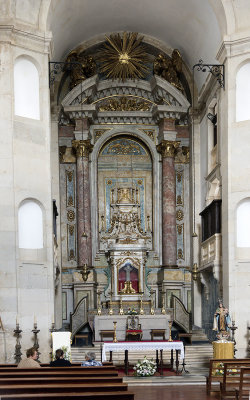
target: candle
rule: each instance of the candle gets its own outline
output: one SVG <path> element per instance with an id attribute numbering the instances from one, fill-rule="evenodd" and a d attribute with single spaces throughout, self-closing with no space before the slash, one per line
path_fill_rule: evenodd
<path id="1" fill-rule="evenodd" d="M 34 324 L 38 323 L 37 322 L 36 315 L 34 315 Z"/>
<path id="2" fill-rule="evenodd" d="M 17 313 L 16 318 L 16 325 L 20 324 L 19 323 L 19 317 Z"/>
<path id="3" fill-rule="evenodd" d="M 54 316 L 52 314 L 52 324 L 54 324 Z"/>
<path id="4" fill-rule="evenodd" d="M 232 320 L 235 321 L 235 312 L 233 312 L 232 316 Z"/>

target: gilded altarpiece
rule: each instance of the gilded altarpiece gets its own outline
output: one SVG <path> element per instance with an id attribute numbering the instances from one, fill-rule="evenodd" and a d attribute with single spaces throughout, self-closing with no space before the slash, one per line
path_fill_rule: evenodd
<path id="1" fill-rule="evenodd" d="M 98 160 L 98 199 L 100 252 L 108 253 L 109 267 L 111 271 L 110 289 L 115 297 L 120 295 L 133 299 L 137 299 L 140 293 L 145 291 L 145 273 L 146 251 L 152 249 L 152 234 L 151 230 L 152 216 L 152 161 L 148 150 L 141 142 L 121 135 L 104 146 L 100 153 Z"/>

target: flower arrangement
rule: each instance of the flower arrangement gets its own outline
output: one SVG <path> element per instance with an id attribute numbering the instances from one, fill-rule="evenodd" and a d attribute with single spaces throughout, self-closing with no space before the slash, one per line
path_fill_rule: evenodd
<path id="1" fill-rule="evenodd" d="M 137 309 L 136 311 L 135 308 L 129 309 L 131 308 L 129 308 L 126 314 L 129 315 L 138 315 Z"/>
<path id="2" fill-rule="evenodd" d="M 218 376 L 223 376 L 224 374 L 224 364 L 221 362 L 216 365 L 215 375 Z M 234 368 L 232 369 L 227 369 L 228 376 L 229 375 L 236 375 L 238 372 L 238 370 Z"/>
<path id="3" fill-rule="evenodd" d="M 153 376 L 156 371 L 156 363 L 152 360 L 154 359 L 148 360 L 146 356 L 145 356 L 143 360 L 144 361 L 141 361 L 139 360 L 133 369 L 135 370 L 134 375 L 137 376 L 142 377 Z"/>
<path id="4" fill-rule="evenodd" d="M 217 364 L 216 367 L 215 374 L 216 376 L 220 376 L 224 375 L 224 364 L 221 362 Z"/>

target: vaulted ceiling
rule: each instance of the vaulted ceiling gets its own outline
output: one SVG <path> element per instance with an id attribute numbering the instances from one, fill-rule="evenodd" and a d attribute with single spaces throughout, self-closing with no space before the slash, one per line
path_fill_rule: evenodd
<path id="1" fill-rule="evenodd" d="M 47 28 L 52 31 L 54 42 L 54 60 L 59 60 L 79 44 L 85 41 L 89 41 L 94 38 L 101 38 L 105 34 L 118 31 L 129 31 L 138 32 L 146 36 L 146 40 L 155 40 L 164 43 L 165 47 L 176 48 L 180 50 L 187 65 L 191 68 L 200 58 L 211 63 L 215 62 L 215 57 L 222 39 L 216 16 L 208 0 L 83 0 L 52 0 L 48 16 Z"/>

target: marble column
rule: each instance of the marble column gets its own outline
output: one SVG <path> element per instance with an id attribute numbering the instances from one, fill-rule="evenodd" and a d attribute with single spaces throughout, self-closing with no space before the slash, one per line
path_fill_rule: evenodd
<path id="1" fill-rule="evenodd" d="M 91 220 L 90 197 L 89 167 L 89 154 L 92 150 L 92 145 L 89 140 L 72 140 L 72 147 L 76 150 L 77 162 L 77 228 L 78 257 L 78 268 L 86 264 L 91 267 L 92 258 L 91 233 Z"/>
<path id="2" fill-rule="evenodd" d="M 176 265 L 176 195 L 176 184 L 175 169 L 174 158 L 176 151 L 179 146 L 179 142 L 175 141 L 163 140 L 158 147 L 158 151 L 160 151 L 162 155 L 162 257 L 163 265 L 171 267 Z"/>

